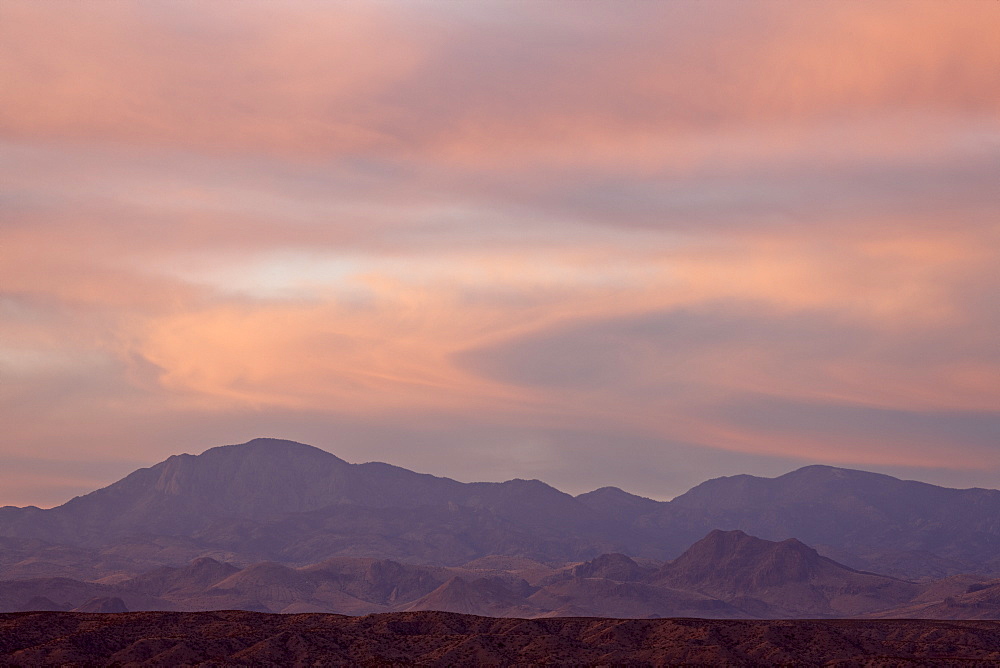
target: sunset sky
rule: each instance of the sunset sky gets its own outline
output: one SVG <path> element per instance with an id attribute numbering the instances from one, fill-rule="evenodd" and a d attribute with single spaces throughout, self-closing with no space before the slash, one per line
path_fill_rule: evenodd
<path id="1" fill-rule="evenodd" d="M 607 484 L 664 500 L 707 478 L 738 473 L 776 475 L 813 462 L 860 468 L 954 486 L 1000 487 L 1000 2 L 684 0 L 265 2 L 4 0 L 0 8 L 0 504 L 52 506 L 172 455 L 268 435 L 308 442 L 353 462 L 378 460 L 466 481 L 537 477 L 574 494 Z"/>

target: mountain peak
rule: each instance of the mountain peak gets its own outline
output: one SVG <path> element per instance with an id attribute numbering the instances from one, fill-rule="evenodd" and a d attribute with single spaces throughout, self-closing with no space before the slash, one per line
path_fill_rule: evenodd
<path id="1" fill-rule="evenodd" d="M 775 480 L 807 479 L 852 480 L 898 480 L 892 476 L 871 472 L 820 464 L 814 464 L 805 466 L 775 478 Z"/>
<path id="2" fill-rule="evenodd" d="M 583 494 L 577 495 L 577 497 L 593 495 L 594 496 L 608 496 L 613 497 L 627 495 L 628 493 L 618 487 L 612 486 L 604 486 Z"/>
<path id="3" fill-rule="evenodd" d="M 607 486 L 576 496 L 576 500 L 591 509 L 618 522 L 631 523 L 637 518 L 645 514 L 651 513 L 662 507 L 664 503 L 626 492 L 617 487 Z"/>
<path id="4" fill-rule="evenodd" d="M 816 553 L 813 549 L 795 538 L 791 538 L 781 541 L 771 541 L 751 535 L 739 529 L 731 530 L 714 529 L 703 538 L 688 549 L 700 548 L 716 550 L 746 549 L 759 550 L 784 548 L 807 551 L 811 553 Z"/>
<path id="5" fill-rule="evenodd" d="M 694 544 L 678 558 L 661 569 L 656 579 L 690 583 L 725 580 L 736 588 L 765 586 L 771 584 L 804 581 L 827 563 L 833 564 L 819 555 L 814 549 L 794 539 L 777 542 L 761 539 L 739 530 L 726 531 L 714 530 Z"/>
<path id="6" fill-rule="evenodd" d="M 650 569 L 643 568 L 627 555 L 619 553 L 607 553 L 599 556 L 592 560 L 576 566 L 573 570 L 574 577 L 583 578 L 602 578 L 622 582 L 638 581 L 649 575 Z"/>
<path id="7" fill-rule="evenodd" d="M 708 508 L 744 516 L 745 521 L 753 522 L 749 509 L 760 506 L 771 508 L 790 503 L 808 503 L 821 504 L 827 507 L 845 507 L 853 502 L 855 512 L 869 512 L 862 508 L 874 502 L 891 501 L 891 497 L 915 492 L 936 499 L 955 494 L 958 490 L 951 490 L 919 482 L 902 480 L 883 474 L 818 464 L 806 466 L 773 478 L 761 477 L 744 474 L 714 478 L 697 485 L 671 502 L 676 507 L 699 509 Z M 795 527 L 791 535 L 812 536 L 810 527 Z"/>
<path id="8" fill-rule="evenodd" d="M 243 443 L 213 447 L 206 450 L 199 456 L 209 455 L 211 453 L 217 456 L 222 455 L 233 456 L 246 455 L 256 453 L 264 453 L 290 455 L 296 454 L 305 456 L 314 455 L 332 458 L 346 464 L 347 462 L 327 451 L 317 447 L 291 440 L 269 437 L 258 437 Z"/>
<path id="9" fill-rule="evenodd" d="M 778 542 L 761 539 L 738 530 L 720 531 L 711 532 L 692 546 L 676 560 L 663 566 L 651 579 L 655 584 L 680 589 L 690 589 L 731 602 L 738 601 L 738 606 L 756 616 L 785 617 L 793 609 L 821 616 L 844 616 L 910 599 L 918 589 L 918 585 L 889 577 L 858 571 L 821 556 L 812 548 L 793 538 Z"/>
<path id="10" fill-rule="evenodd" d="M 646 503 L 656 504 L 661 503 L 652 499 L 627 492 L 618 487 L 612 486 L 606 486 L 575 496 L 579 500 L 600 500 L 609 502 Z"/>
<path id="11" fill-rule="evenodd" d="M 852 471 L 853 470 L 826 464 L 808 464 L 783 475 L 791 475 L 803 472 L 824 472 L 831 473 Z"/>

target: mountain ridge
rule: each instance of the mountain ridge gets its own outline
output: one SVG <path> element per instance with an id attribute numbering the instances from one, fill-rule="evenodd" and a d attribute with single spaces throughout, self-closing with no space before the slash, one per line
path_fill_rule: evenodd
<path id="1" fill-rule="evenodd" d="M 112 612 L 151 610 L 202 611 L 228 609 L 284 613 L 311 612 L 355 615 L 372 613 L 433 610 L 485 616 L 531 618 L 579 616 L 619 618 L 690 617 L 736 619 L 958 617 L 964 614 L 980 618 L 1000 617 L 1000 579 L 957 577 L 922 584 L 855 570 L 823 557 L 797 540 L 767 541 L 736 531 L 713 531 L 672 561 L 657 565 L 642 565 L 623 554 L 605 554 L 583 563 L 548 568 L 529 560 L 481 559 L 461 567 L 420 565 L 366 558 L 334 558 L 299 568 L 268 561 L 239 566 L 201 557 L 182 567 L 163 567 L 118 583 L 83 582 L 65 578 L 0 581 L 0 612 L 43 610 L 82 610 Z"/>
<path id="2" fill-rule="evenodd" d="M 794 538 L 849 567 L 906 578 L 937 578 L 969 571 L 1000 576 L 1000 491 L 977 488 L 958 490 L 868 472 L 813 464 L 771 479 L 743 474 L 710 479 L 669 501 L 656 501 L 607 486 L 573 497 L 537 479 L 465 483 L 378 462 L 352 464 L 320 448 L 283 439 L 261 438 L 242 444 L 213 447 L 198 455 L 175 455 L 53 509 L 5 507 L 0 510 L 0 578 L 67 575 L 88 578 L 133 576 L 157 566 L 176 566 L 205 555 L 242 563 L 270 560 L 297 566 L 336 556 L 389 558 L 453 566 L 493 554 L 546 562 L 583 561 L 608 552 L 661 560 L 673 558 L 714 529 L 739 530 L 774 542 Z"/>

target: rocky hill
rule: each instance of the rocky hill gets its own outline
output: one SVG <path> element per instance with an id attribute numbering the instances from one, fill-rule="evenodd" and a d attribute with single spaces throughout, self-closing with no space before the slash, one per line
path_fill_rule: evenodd
<path id="1" fill-rule="evenodd" d="M 922 589 L 921 585 L 890 577 L 857 571 L 820 555 L 813 549 L 794 539 L 777 542 L 763 540 L 738 531 L 715 530 L 696 543 L 677 559 L 664 565 L 651 579 L 657 585 L 697 591 L 728 602 L 756 616 L 776 618 L 789 617 L 850 617 L 877 610 L 896 607 L 913 599 Z"/>
<path id="2" fill-rule="evenodd" d="M 946 622 L 919 620 L 715 620 L 686 619 L 616 620 L 594 618 L 502 619 L 437 612 L 396 613 L 354 617 L 314 614 L 276 615 L 239 611 L 202 613 L 157 613 L 93 614 L 40 612 L 0 615 L 0 665 L 60 666 L 71 665 L 313 665 L 318 661 L 331 665 L 546 665 L 569 666 L 627 665 L 826 666 L 887 666 L 891 665 L 984 666 L 1000 664 L 1000 623 L 985 621 Z"/>

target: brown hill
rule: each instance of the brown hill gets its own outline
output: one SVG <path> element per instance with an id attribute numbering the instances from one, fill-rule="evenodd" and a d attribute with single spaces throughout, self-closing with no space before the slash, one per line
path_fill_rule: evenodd
<path id="1" fill-rule="evenodd" d="M 385 611 L 410 603 L 432 591 L 454 574 L 452 569 L 401 564 L 395 561 L 360 558 L 333 558 L 306 567 L 292 568 L 272 562 L 261 562 L 242 569 L 203 557 L 182 568 L 163 568 L 116 585 L 110 590 L 155 595 L 170 603 L 171 609 L 188 610 L 239 609 L 276 612 L 312 611 L 357 614 Z"/>
<path id="2" fill-rule="evenodd" d="M 577 578 L 602 578 L 622 582 L 630 582 L 643 580 L 651 576 L 655 569 L 641 566 L 635 561 L 626 555 L 618 553 L 599 555 L 594 559 L 578 565 L 573 568 L 572 575 Z"/>
<path id="3" fill-rule="evenodd" d="M 526 598 L 533 590 L 525 581 L 515 586 L 498 578 L 479 578 L 471 581 L 458 577 L 453 577 L 433 591 L 404 608 L 405 611 L 440 611 L 487 616 L 508 617 L 533 617 L 544 611 L 532 606 Z"/>
<path id="4" fill-rule="evenodd" d="M 114 586 L 88 582 L 83 582 L 65 578 L 45 578 L 39 579 L 0 582 L 0 612 L 10 612 L 30 610 L 44 606 L 50 610 L 69 610 L 80 607 L 93 599 L 121 598 L 129 610 L 172 610 L 177 608 L 168 600 L 137 591 L 124 590 Z"/>
<path id="5" fill-rule="evenodd" d="M 16 611 L 68 611 L 73 606 L 66 604 L 57 604 L 47 597 L 39 595 L 35 595 L 19 606 Z"/>
<path id="6" fill-rule="evenodd" d="M 527 599 L 536 608 L 548 611 L 542 616 L 551 617 L 584 616 L 622 618 L 690 617 L 731 619 L 749 617 L 746 612 L 713 597 L 689 590 L 685 591 L 635 582 L 620 582 L 598 578 L 574 578 L 547 585 Z"/>
<path id="7" fill-rule="evenodd" d="M 463 564 L 462 568 L 469 570 L 510 571 L 516 571 L 520 572 L 530 570 L 554 572 L 552 567 L 537 561 L 523 557 L 504 555 L 488 555 Z"/>
<path id="8" fill-rule="evenodd" d="M 199 593 L 241 570 L 230 564 L 220 562 L 210 558 L 202 557 L 195 560 L 185 567 L 163 567 L 126 581 L 119 584 L 122 588 L 157 596 L 170 596 L 174 597 Z"/>
<path id="9" fill-rule="evenodd" d="M 279 612 L 288 605 L 308 599 L 316 587 L 306 575 L 294 569 L 272 562 L 262 562 L 238 571 L 211 586 L 209 592 L 239 602 L 234 607 L 242 609 L 255 609 L 267 611 Z"/>
<path id="10" fill-rule="evenodd" d="M 452 576 L 452 569 L 404 564 L 392 560 L 335 558 L 298 569 L 316 584 L 319 590 L 337 589 L 360 600 L 387 607 L 409 602 L 432 591 Z"/>
<path id="11" fill-rule="evenodd" d="M 937 666 L 994 665 L 1000 664 L 1000 623 L 985 621 L 944 622 L 921 620 L 721 620 L 501 619 L 434 612 L 397 613 L 355 617 L 316 614 L 280 615 L 228 611 L 208 613 L 127 613 L 111 615 L 68 613 L 25 613 L 0 615 L 0 664 L 42 666 L 81 665 L 333 665 L 559 665 L 588 666 L 607 665 L 848 666 L 933 665 Z"/>
<path id="12" fill-rule="evenodd" d="M 82 605 L 73 609 L 72 612 L 99 613 L 124 613 L 129 611 L 122 599 L 117 597 L 96 597 L 91 599 Z"/>
<path id="13" fill-rule="evenodd" d="M 919 598 L 909 603 L 890 610 L 873 613 L 867 617 L 874 618 L 954 619 L 979 619 L 996 620 L 1000 619 L 1000 581 L 994 580 L 989 582 L 970 584 L 962 591 L 937 600 L 925 600 L 930 597 Z"/>
<path id="14" fill-rule="evenodd" d="M 821 556 L 813 549 L 794 539 L 777 542 L 760 539 L 738 531 L 715 530 L 693 545 L 677 559 L 665 565 L 650 578 L 653 583 L 678 589 L 694 590 L 728 602 L 754 616 L 771 617 L 835 616 L 847 617 L 895 607 L 914 598 L 922 588 L 914 583 L 852 569 Z"/>

